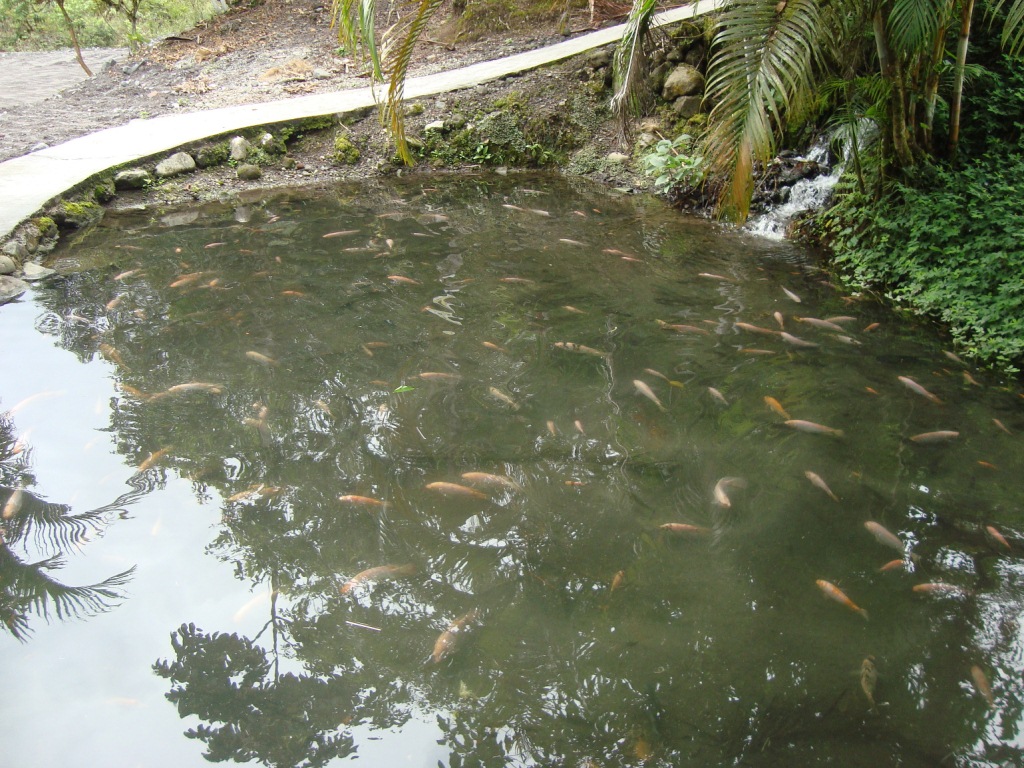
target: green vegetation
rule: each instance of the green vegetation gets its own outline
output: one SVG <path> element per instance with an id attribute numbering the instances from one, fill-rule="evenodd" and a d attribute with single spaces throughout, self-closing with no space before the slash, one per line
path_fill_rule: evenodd
<path id="1" fill-rule="evenodd" d="M 705 182 L 707 175 L 707 167 L 700 154 L 689 154 L 694 148 L 694 139 L 686 133 L 678 135 L 674 140 L 664 139 L 656 143 L 649 152 L 641 158 L 641 164 L 646 174 L 654 177 L 654 188 L 661 194 L 680 187 L 691 188 L 699 187 Z"/>
<path id="2" fill-rule="evenodd" d="M 357 163 L 361 156 L 360 151 L 348 136 L 343 133 L 339 133 L 335 138 L 334 143 L 334 150 L 332 158 L 335 163 L 342 165 L 353 165 Z"/>
<path id="3" fill-rule="evenodd" d="M 78 43 L 83 47 L 103 47 L 136 46 L 143 41 L 182 31 L 213 15 L 213 9 L 210 0 L 95 0 L 62 0 L 60 5 L 54 0 L 0 0 L 0 17 L 6 22 L 0 26 L 0 50 L 48 50 L 73 46 L 73 41 L 66 20 L 61 10 L 62 5 L 72 22 Z"/>

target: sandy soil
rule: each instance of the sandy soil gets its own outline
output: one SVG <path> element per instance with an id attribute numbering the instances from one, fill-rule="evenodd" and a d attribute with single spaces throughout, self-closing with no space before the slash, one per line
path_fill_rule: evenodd
<path id="1" fill-rule="evenodd" d="M 254 8 L 236 8 L 190 31 L 159 42 L 130 57 L 116 57 L 108 51 L 95 51 L 95 75 L 40 101 L 53 87 L 79 78 L 71 52 L 35 54 L 0 54 L 0 66 L 5 78 L 0 84 L 0 161 L 26 153 L 41 142 L 50 145 L 137 118 L 271 100 L 365 85 L 369 82 L 362 60 L 345 55 L 330 24 L 330 4 L 317 0 L 270 0 Z M 445 70 L 542 46 L 564 38 L 554 34 L 554 22 L 538 32 L 507 30 L 470 43 L 456 38 L 455 22 L 440 11 L 425 35 L 412 75 Z M 582 33 L 590 24 L 583 14 L 569 26 Z"/>

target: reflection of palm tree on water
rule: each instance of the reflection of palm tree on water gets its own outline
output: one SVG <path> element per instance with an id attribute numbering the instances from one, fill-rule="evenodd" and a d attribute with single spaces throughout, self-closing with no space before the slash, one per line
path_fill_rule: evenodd
<path id="1" fill-rule="evenodd" d="M 0 422 L 0 485 L 4 511 L 0 526 L 0 624 L 19 640 L 26 640 L 29 633 L 29 615 L 34 613 L 49 621 L 51 614 L 59 619 L 76 618 L 104 612 L 113 607 L 113 602 L 123 597 L 120 588 L 130 580 L 134 567 L 93 585 L 69 586 L 55 579 L 50 573 L 63 567 L 65 553 L 83 544 L 88 534 L 104 527 L 106 516 L 132 502 L 141 492 L 134 490 L 120 497 L 110 504 L 78 514 L 72 514 L 69 505 L 48 503 L 24 489 L 31 480 L 26 463 L 11 461 L 23 451 L 12 437 L 13 425 L 8 418 Z M 34 562 L 32 555 L 45 555 Z"/>

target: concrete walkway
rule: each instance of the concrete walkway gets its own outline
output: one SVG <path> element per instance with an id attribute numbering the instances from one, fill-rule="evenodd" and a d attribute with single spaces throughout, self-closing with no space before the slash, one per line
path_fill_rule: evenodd
<path id="1" fill-rule="evenodd" d="M 373 106 L 376 102 L 368 87 L 331 93 L 140 120 L 97 132 L 65 143 L 0 163 L 0 240 L 4 239 L 21 223 L 37 213 L 50 201 L 81 182 L 112 167 L 155 155 L 201 139 L 251 127 L 347 112 Z M 409 99 L 457 90 L 549 64 L 616 41 L 621 38 L 626 25 L 618 25 L 544 48 L 437 74 L 409 79 L 404 94 Z M 673 23 L 714 11 L 726 0 L 700 0 L 695 4 L 657 14 L 654 25 Z"/>

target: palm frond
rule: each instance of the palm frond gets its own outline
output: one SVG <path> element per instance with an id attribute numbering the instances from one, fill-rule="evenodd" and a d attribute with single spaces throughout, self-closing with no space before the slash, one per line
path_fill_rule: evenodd
<path id="1" fill-rule="evenodd" d="M 708 137 L 709 158 L 713 172 L 727 179 L 718 209 L 741 221 L 746 220 L 753 186 L 753 170 L 756 162 L 767 162 L 773 154 L 777 136 L 784 126 L 787 114 L 811 96 L 811 84 L 817 59 L 816 42 L 820 33 L 818 7 L 815 0 L 790 0 L 782 7 L 771 0 L 736 0 L 723 13 L 719 21 L 707 90 L 715 105 L 710 120 L 713 127 Z"/>
<path id="2" fill-rule="evenodd" d="M 894 49 L 903 53 L 910 53 L 926 48 L 931 48 L 940 28 L 945 27 L 953 4 L 948 0 L 898 0 L 892 5 L 887 24 L 891 43 Z"/>
<path id="3" fill-rule="evenodd" d="M 634 0 L 629 15 L 624 33 L 616 47 L 613 59 L 613 86 L 614 92 L 610 102 L 610 110 L 617 115 L 620 131 L 624 134 L 630 117 L 639 113 L 641 106 L 640 85 L 643 81 L 646 59 L 644 41 L 657 4 L 657 0 Z"/>
<path id="4" fill-rule="evenodd" d="M 1024 52 L 1024 0 L 1015 0 L 1009 8 L 1002 36 L 1002 44 L 1011 55 L 1016 56 Z"/>
<path id="5" fill-rule="evenodd" d="M 340 40 L 354 53 L 364 48 L 371 63 L 373 76 L 377 80 L 382 79 L 381 64 L 376 42 L 376 33 L 374 21 L 376 8 L 376 0 L 332 0 L 332 27 L 337 27 Z"/>
<path id="6" fill-rule="evenodd" d="M 4 546 L 0 546 L 0 571 L 3 575 L 4 603 L 9 603 L 10 616 L 3 621 L 17 638 L 22 639 L 27 628 L 27 612 L 34 612 L 49 621 L 51 611 L 56 618 L 61 620 L 94 615 L 110 610 L 113 606 L 112 602 L 123 598 L 122 587 L 130 580 L 135 570 L 135 566 L 96 584 L 75 587 L 66 585 L 49 576 L 47 572 L 58 569 L 64 564 L 59 555 L 33 563 L 25 563 Z"/>
<path id="7" fill-rule="evenodd" d="M 443 0 L 418 0 L 414 13 L 409 21 L 401 23 L 395 32 L 398 42 L 394 48 L 393 58 L 390 49 L 387 56 L 387 71 L 389 78 L 389 88 L 387 98 L 382 110 L 382 120 L 388 127 L 394 141 L 400 158 L 408 165 L 412 165 L 413 161 L 406 141 L 403 110 L 404 88 L 413 51 L 428 22 Z"/>

